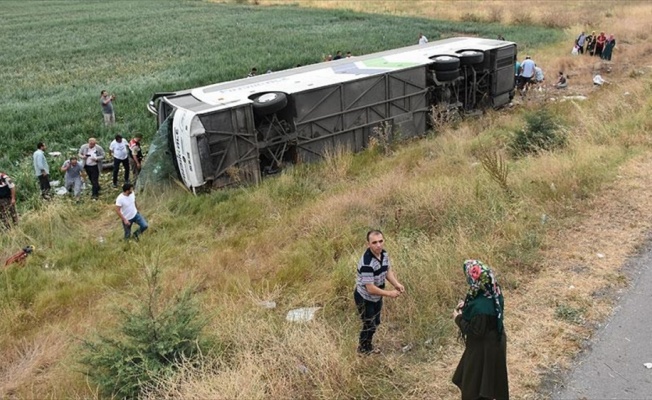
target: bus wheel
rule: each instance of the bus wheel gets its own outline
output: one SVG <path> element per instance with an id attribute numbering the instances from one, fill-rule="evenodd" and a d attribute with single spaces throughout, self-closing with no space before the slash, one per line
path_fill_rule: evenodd
<path id="1" fill-rule="evenodd" d="M 472 50 L 467 50 L 459 54 L 460 64 L 464 66 L 465 65 L 472 65 L 482 63 L 484 60 L 484 53 L 480 51 Z"/>
<path id="2" fill-rule="evenodd" d="M 444 82 L 451 81 L 459 77 L 460 76 L 460 72 L 459 68 L 451 71 L 437 71 L 436 73 L 436 77 L 438 81 Z"/>
<path id="3" fill-rule="evenodd" d="M 460 59 L 456 57 L 450 56 L 438 56 L 433 58 L 433 61 L 431 65 L 434 70 L 438 72 L 441 71 L 450 71 L 457 70 L 460 65 Z"/>
<path id="4" fill-rule="evenodd" d="M 253 98 L 253 108 L 256 113 L 257 114 L 262 116 L 274 113 L 282 109 L 286 106 L 288 102 L 287 97 L 284 93 L 278 92 L 271 92 L 258 95 Z"/>

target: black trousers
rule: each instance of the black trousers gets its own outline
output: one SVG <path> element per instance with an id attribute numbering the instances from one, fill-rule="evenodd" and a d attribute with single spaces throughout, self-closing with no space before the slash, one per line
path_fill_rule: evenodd
<path id="1" fill-rule="evenodd" d="M 85 165 L 84 168 L 87 174 L 92 186 L 92 197 L 96 199 L 99 195 L 100 188 L 99 181 L 99 168 L 97 165 L 91 166 Z"/>
<path id="2" fill-rule="evenodd" d="M 40 188 L 42 197 L 47 197 L 51 188 L 49 180 L 49 174 L 45 175 L 39 175 L 38 178 Z"/>
<path id="3" fill-rule="evenodd" d="M 365 353 L 371 352 L 373 349 L 372 340 L 377 328 L 381 322 L 380 318 L 382 306 L 382 298 L 376 302 L 366 300 L 359 294 L 357 290 L 354 290 L 354 298 L 358 312 L 363 323 L 362 329 L 360 333 L 358 351 Z"/>
<path id="4" fill-rule="evenodd" d="M 119 169 L 120 165 L 122 165 L 125 171 L 124 174 L 124 179 L 125 183 L 129 182 L 130 172 L 130 167 L 129 158 L 125 158 L 124 160 L 119 160 L 121 159 L 114 158 L 113 163 L 113 185 L 117 185 Z"/>

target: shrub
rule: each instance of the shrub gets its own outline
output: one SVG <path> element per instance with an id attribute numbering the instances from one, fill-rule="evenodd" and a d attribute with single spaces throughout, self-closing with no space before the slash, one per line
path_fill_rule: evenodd
<path id="1" fill-rule="evenodd" d="M 501 23 L 503 20 L 504 11 L 503 7 L 499 6 L 494 6 L 489 9 L 488 20 L 488 22 L 493 23 Z"/>
<path id="2" fill-rule="evenodd" d="M 163 307 L 159 307 L 160 287 L 158 281 L 159 269 L 153 268 L 147 271 L 146 276 L 148 291 L 147 297 L 134 303 L 134 310 L 121 310 L 122 321 L 119 331 L 113 336 L 101 336 L 96 341 L 84 340 L 82 346 L 84 350 L 81 361 L 87 368 L 86 373 L 106 396 L 130 399 L 138 397 L 142 390 L 156 381 L 172 374 L 182 362 L 195 359 L 201 350 L 200 335 L 206 321 L 199 318 L 199 310 L 192 298 L 191 291 L 187 290 Z"/>
<path id="3" fill-rule="evenodd" d="M 551 151 L 556 149 L 565 147 L 567 143 L 566 135 L 561 128 L 560 124 L 552 114 L 546 110 L 540 110 L 526 115 L 525 119 L 526 123 L 524 127 L 516 132 L 509 146 L 511 151 L 514 156 L 519 157 L 528 154 L 535 154 L 541 151 Z"/>
<path id="4" fill-rule="evenodd" d="M 465 12 L 467 13 L 462 14 L 460 18 L 461 21 L 466 22 L 480 23 L 483 22 L 481 16 L 477 14 L 470 12 Z"/>
<path id="5" fill-rule="evenodd" d="M 532 21 L 532 16 L 530 12 L 525 10 L 515 10 L 513 13 L 512 17 L 512 21 L 514 25 L 532 25 L 533 19 Z"/>

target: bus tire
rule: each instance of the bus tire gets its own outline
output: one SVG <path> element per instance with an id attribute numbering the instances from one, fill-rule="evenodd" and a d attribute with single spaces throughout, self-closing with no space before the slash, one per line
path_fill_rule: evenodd
<path id="1" fill-rule="evenodd" d="M 431 65 L 433 70 L 438 71 L 436 72 L 443 71 L 450 71 L 457 70 L 460 65 L 460 59 L 456 57 L 443 55 L 444 56 L 438 56 L 434 57 Z"/>
<path id="2" fill-rule="evenodd" d="M 288 102 L 287 96 L 283 93 L 279 92 L 270 92 L 257 95 L 253 98 L 253 108 L 256 114 L 263 116 L 271 114 L 281 110 L 281 109 L 285 108 Z"/>
<path id="3" fill-rule="evenodd" d="M 438 81 L 444 82 L 451 81 L 459 77 L 460 76 L 460 72 L 459 68 L 451 71 L 437 71 L 436 73 L 436 77 Z"/>
<path id="4" fill-rule="evenodd" d="M 473 65 L 482 63 L 484 60 L 484 53 L 480 51 L 472 50 L 467 50 L 460 53 L 459 56 L 460 61 L 460 65 L 464 66 L 467 65 Z"/>

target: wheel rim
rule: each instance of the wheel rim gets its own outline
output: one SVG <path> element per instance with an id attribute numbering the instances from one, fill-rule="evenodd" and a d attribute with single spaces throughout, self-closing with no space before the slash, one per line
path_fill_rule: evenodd
<path id="1" fill-rule="evenodd" d="M 278 96 L 274 93 L 268 93 L 261 96 L 256 100 L 261 103 L 266 103 L 275 100 Z"/>

